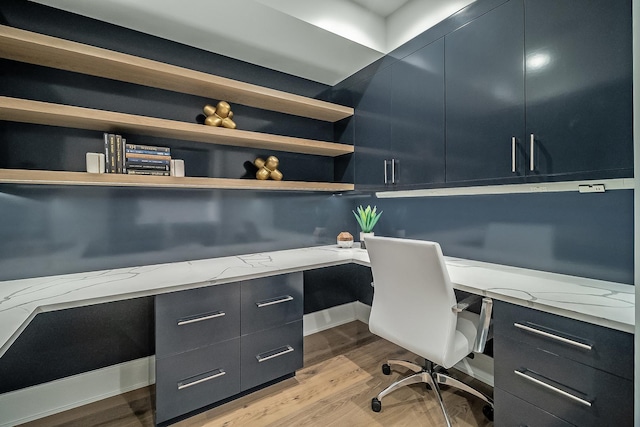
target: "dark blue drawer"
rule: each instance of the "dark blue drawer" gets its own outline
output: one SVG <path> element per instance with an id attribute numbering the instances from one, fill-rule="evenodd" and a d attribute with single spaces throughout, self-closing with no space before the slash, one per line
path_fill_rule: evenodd
<path id="1" fill-rule="evenodd" d="M 243 391 L 294 372 L 303 367 L 303 340 L 302 319 L 279 327 L 242 336 L 241 341 L 242 374 L 241 381 L 241 387 Z"/>
<path id="2" fill-rule="evenodd" d="M 533 405 L 498 388 L 494 388 L 494 396 L 495 412 L 494 425 L 498 427 L 573 427 L 573 425 Z"/>
<path id="3" fill-rule="evenodd" d="M 494 334 L 508 337 L 541 349 L 617 375 L 633 381 L 634 351 L 633 335 L 628 333 L 552 314 L 499 301 L 495 301 L 494 310 Z"/>
<path id="4" fill-rule="evenodd" d="M 236 283 L 225 284 L 159 295 L 155 297 L 155 322 L 156 344 L 156 357 L 164 357 L 240 336 L 240 286 Z"/>
<path id="5" fill-rule="evenodd" d="M 606 425 L 621 427 L 633 425 L 633 382 L 614 375 L 508 338 L 504 336 L 495 336 L 494 341 L 494 379 L 495 387 L 510 393 L 570 423 L 583 427 L 600 427 Z M 497 408 L 501 406 L 498 401 Z"/>
<path id="6" fill-rule="evenodd" d="M 169 357 L 156 359 L 156 424 L 165 421 L 209 405 L 240 392 L 240 337 L 193 350 Z"/>
<path id="7" fill-rule="evenodd" d="M 241 331 L 242 335 L 268 329 L 301 319 L 303 314 L 303 276 L 302 272 L 263 278 L 242 282 L 241 289 L 241 298 L 242 312 Z"/>

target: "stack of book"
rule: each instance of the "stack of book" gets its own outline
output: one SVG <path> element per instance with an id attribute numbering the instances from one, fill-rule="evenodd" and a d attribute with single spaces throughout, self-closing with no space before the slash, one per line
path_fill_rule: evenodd
<path id="1" fill-rule="evenodd" d="M 170 147 L 163 147 L 146 145 L 130 144 L 121 135 L 105 133 L 104 135 L 106 160 L 105 167 L 107 173 L 117 173 L 143 175 L 170 176 L 171 156 Z"/>

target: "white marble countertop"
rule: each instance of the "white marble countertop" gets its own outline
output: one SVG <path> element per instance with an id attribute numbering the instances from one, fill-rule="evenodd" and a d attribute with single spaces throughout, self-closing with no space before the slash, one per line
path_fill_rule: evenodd
<path id="1" fill-rule="evenodd" d="M 333 245 L 161 264 L 0 282 L 0 357 L 4 353 L 38 313 L 146 296 L 273 275 L 351 263 L 369 266 L 368 252 L 359 248 L 343 249 Z M 632 333 L 635 329 L 635 288 L 629 285 L 447 257 L 446 259 L 451 279 L 457 289 Z"/>

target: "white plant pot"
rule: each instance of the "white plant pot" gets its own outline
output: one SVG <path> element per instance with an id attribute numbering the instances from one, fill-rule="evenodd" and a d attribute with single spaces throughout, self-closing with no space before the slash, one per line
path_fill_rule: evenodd
<path id="1" fill-rule="evenodd" d="M 367 237 L 374 236 L 374 232 L 370 232 L 366 233 L 364 232 L 360 232 L 360 240 L 361 244 L 360 245 L 362 249 L 366 249 L 366 245 L 365 240 Z"/>

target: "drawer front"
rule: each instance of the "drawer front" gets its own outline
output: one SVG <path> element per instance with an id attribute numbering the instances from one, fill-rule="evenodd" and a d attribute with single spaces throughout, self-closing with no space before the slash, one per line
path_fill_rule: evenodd
<path id="1" fill-rule="evenodd" d="M 494 422 L 495 426 L 514 427 L 573 427 L 573 425 L 541 409 L 498 388 L 494 388 L 494 399 L 495 415 Z"/>
<path id="2" fill-rule="evenodd" d="M 569 422 L 583 427 L 608 425 L 633 426 L 633 382 L 579 363 L 502 336 L 495 336 L 494 341 L 494 380 L 495 386 L 531 403 L 536 406 Z"/>
<path id="3" fill-rule="evenodd" d="M 241 387 L 243 391 L 291 373 L 303 367 L 303 342 L 302 319 L 283 326 L 241 337 L 241 352 L 242 364 Z"/>
<path id="4" fill-rule="evenodd" d="M 155 297 L 155 315 L 156 357 L 161 357 L 182 352 L 240 336 L 240 287 L 237 282 L 224 285 L 213 286 L 160 295 Z"/>
<path id="5" fill-rule="evenodd" d="M 301 272 L 257 279 L 243 282 L 241 292 L 242 316 L 241 329 L 242 335 L 268 329 L 301 319 L 303 314 L 303 276 Z"/>
<path id="6" fill-rule="evenodd" d="M 553 353 L 620 376 L 633 381 L 634 353 L 633 335 L 628 333 L 607 328 L 507 303 L 496 301 L 494 307 L 494 334 L 505 336 L 517 340 Z"/>
<path id="7" fill-rule="evenodd" d="M 240 337 L 165 358 L 156 359 L 156 423 L 160 423 L 211 404 L 240 392 Z"/>

